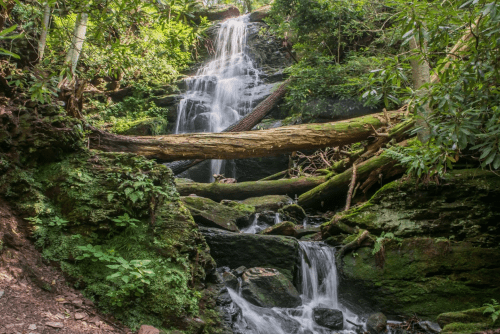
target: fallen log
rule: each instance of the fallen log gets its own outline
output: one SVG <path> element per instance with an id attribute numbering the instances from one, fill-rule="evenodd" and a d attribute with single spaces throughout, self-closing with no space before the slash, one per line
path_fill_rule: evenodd
<path id="1" fill-rule="evenodd" d="M 353 167 L 344 172 L 330 178 L 329 180 L 315 188 L 308 191 L 299 196 L 298 200 L 298 204 L 303 207 L 307 207 L 320 208 L 327 204 L 337 201 L 339 207 L 344 203 L 353 173 Z M 378 180 L 380 175 L 385 179 L 405 172 L 406 168 L 396 164 L 396 162 L 386 155 L 382 154 L 381 155 L 373 157 L 356 166 L 356 176 L 358 180 L 370 180 L 366 183 L 365 192 L 368 186 L 372 186 Z M 372 181 L 374 176 L 376 176 L 375 182 Z M 402 146 L 407 143 L 401 143 Z"/>
<path id="2" fill-rule="evenodd" d="M 373 130 L 384 126 L 387 121 L 383 114 L 374 114 L 366 116 L 330 123 L 297 125 L 257 131 L 226 133 L 201 133 L 160 136 L 153 136 L 131 137 L 116 135 L 95 129 L 89 137 L 89 147 L 108 152 L 121 152 L 134 153 L 163 161 L 170 161 L 192 159 L 233 159 L 269 156 L 300 150 L 339 146 L 357 142 L 364 140 L 373 134 Z M 400 117 L 402 113 L 391 113 L 390 117 L 395 121 Z"/>
<path id="3" fill-rule="evenodd" d="M 176 186 L 178 191 L 181 196 L 187 196 L 192 194 L 218 201 L 225 199 L 241 200 L 252 197 L 256 197 L 268 195 L 287 195 L 293 198 L 309 190 L 314 188 L 328 180 L 328 176 L 320 176 L 318 177 L 305 177 L 290 179 L 285 179 L 270 181 L 254 181 L 228 184 L 218 183 L 203 183 L 187 182 L 182 179 L 176 179 Z"/>

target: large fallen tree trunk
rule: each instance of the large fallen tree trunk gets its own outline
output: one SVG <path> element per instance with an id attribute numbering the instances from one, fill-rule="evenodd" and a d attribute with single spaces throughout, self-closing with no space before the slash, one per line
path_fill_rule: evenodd
<path id="1" fill-rule="evenodd" d="M 237 122 L 221 132 L 230 132 L 249 131 L 261 121 L 285 95 L 286 90 L 292 79 L 290 78 L 284 82 L 271 94 L 267 98 L 261 102 L 248 114 Z M 195 160 L 182 160 L 173 162 L 167 165 L 172 170 L 174 174 L 179 174 L 192 167 L 204 161 L 204 159 L 199 159 Z"/>
<path id="2" fill-rule="evenodd" d="M 298 150 L 340 146 L 364 140 L 374 133 L 373 129 L 379 128 L 387 124 L 387 118 L 382 114 L 374 114 L 348 120 L 330 123 L 316 124 L 306 124 L 256 131 L 229 133 L 202 133 L 149 137 L 130 137 L 110 134 L 99 130 L 94 130 L 90 137 L 89 144 L 91 148 L 109 152 L 125 152 L 134 153 L 163 161 L 170 161 L 190 159 L 233 159 L 254 157 L 271 156 Z M 390 113 L 390 118 L 394 120 L 400 117 L 401 113 Z"/>
<path id="3" fill-rule="evenodd" d="M 320 176 L 318 177 L 305 177 L 290 179 L 286 179 L 270 181 L 257 181 L 237 183 L 206 183 L 184 182 L 183 179 L 176 179 L 177 189 L 181 196 L 187 196 L 193 194 L 203 197 L 209 198 L 215 201 L 219 201 L 226 199 L 242 200 L 247 198 L 268 195 L 287 195 L 293 198 L 305 192 L 318 186 L 328 180 L 328 176 Z"/>

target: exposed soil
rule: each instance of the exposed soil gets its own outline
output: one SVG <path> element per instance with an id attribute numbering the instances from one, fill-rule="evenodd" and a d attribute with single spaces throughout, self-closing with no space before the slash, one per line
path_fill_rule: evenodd
<path id="1" fill-rule="evenodd" d="M 33 334 L 66 333 L 70 334 L 83 333 L 116 333 L 131 334 L 130 330 L 108 316 L 98 312 L 91 301 L 83 297 L 81 293 L 70 286 L 59 269 L 51 266 L 42 261 L 42 257 L 29 239 L 30 232 L 29 225 L 22 219 L 17 217 L 5 201 L 0 198 L 0 334 Z"/>

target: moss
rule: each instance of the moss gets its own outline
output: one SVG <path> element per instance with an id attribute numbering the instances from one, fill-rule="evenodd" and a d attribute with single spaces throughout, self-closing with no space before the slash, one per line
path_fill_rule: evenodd
<path id="1" fill-rule="evenodd" d="M 269 235 L 276 235 L 291 236 L 295 236 L 296 234 L 296 229 L 295 231 L 296 225 L 292 222 L 286 221 L 274 225 L 267 228 L 260 232 L 260 234 Z"/>
<path id="2" fill-rule="evenodd" d="M 452 323 L 483 323 L 493 325 L 492 320 L 490 314 L 485 314 L 486 307 L 481 307 L 479 308 L 469 309 L 461 311 L 455 312 L 449 312 L 440 314 L 437 318 L 437 321 L 440 325 L 442 327 Z M 497 309 L 500 309 L 498 306 Z"/>
<path id="3" fill-rule="evenodd" d="M 185 318 L 200 314 L 201 293 L 196 287 L 205 278 L 206 270 L 213 268 L 215 264 L 209 254 L 208 247 L 188 211 L 180 200 L 175 188 L 171 171 L 164 166 L 131 154 L 102 153 L 84 151 L 66 155 L 62 161 L 42 165 L 36 170 L 10 170 L 7 186 L 3 188 L 3 195 L 16 204 L 20 211 L 32 217 L 34 233 L 37 244 L 46 258 L 60 263 L 61 269 L 74 279 L 75 284 L 104 311 L 112 312 L 119 319 L 133 329 L 145 322 L 160 327 L 175 326 Z M 151 260 L 150 268 L 155 274 L 150 283 L 143 286 L 144 292 L 136 296 L 126 292 L 119 303 L 109 296 L 123 288 L 106 278 L 117 270 L 107 267 L 114 262 L 103 258 L 97 261 L 97 257 L 78 258 L 86 253 L 78 247 L 87 245 L 98 246 L 101 252 L 114 258 L 120 257 L 128 262 L 134 260 Z M 126 214 L 135 219 L 135 223 L 117 223 L 116 219 Z"/>
<path id="4" fill-rule="evenodd" d="M 156 117 L 151 118 L 145 118 L 131 121 L 127 120 L 120 121 L 114 125 L 112 130 L 114 133 L 126 135 L 144 136 L 159 135 L 168 134 L 168 127 L 167 129 L 168 122 L 164 118 Z"/>
<path id="5" fill-rule="evenodd" d="M 491 327 L 487 324 L 483 323 L 454 323 L 447 325 L 443 328 L 441 333 L 451 333 L 470 334 L 479 332 L 490 328 Z"/>

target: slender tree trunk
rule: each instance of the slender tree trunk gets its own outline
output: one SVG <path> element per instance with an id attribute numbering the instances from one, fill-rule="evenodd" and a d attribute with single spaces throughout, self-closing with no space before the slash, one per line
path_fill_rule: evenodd
<path id="1" fill-rule="evenodd" d="M 364 140 L 373 134 L 373 129 L 379 128 L 387 124 L 387 118 L 382 114 L 375 114 L 348 120 L 330 123 L 316 124 L 305 124 L 265 130 L 241 132 L 180 134 L 180 135 L 131 137 L 115 135 L 94 129 L 90 139 L 90 148 L 111 152 L 129 152 L 164 161 L 170 161 L 190 159 L 233 159 L 254 157 L 271 156 L 298 150 L 340 146 Z M 396 113 L 391 113 L 389 118 L 397 119 L 402 114 Z"/>
<path id="2" fill-rule="evenodd" d="M 417 91 L 417 96 L 422 97 L 426 95 L 428 89 L 420 88 L 425 84 L 430 83 L 430 68 L 427 60 L 423 57 L 417 56 L 421 47 L 424 51 L 426 46 L 419 46 L 415 38 L 410 39 L 410 48 L 414 51 L 415 55 L 410 61 L 412 69 L 412 77 L 414 89 Z M 419 140 L 424 143 L 428 141 L 430 134 L 429 127 L 426 120 L 430 116 L 431 110 L 429 104 L 425 103 L 415 112 L 419 117 L 416 121 L 416 125 L 421 128 L 417 135 Z"/>
<path id="3" fill-rule="evenodd" d="M 39 57 L 39 61 L 40 63 L 43 59 L 47 36 L 49 28 L 50 19 L 51 11 L 49 4 L 47 3 L 44 7 L 44 12 L 42 24 L 42 30 L 39 41 L 38 50 Z"/>
<path id="4" fill-rule="evenodd" d="M 70 48 L 66 57 L 66 63 L 70 64 L 72 73 L 75 72 L 79 57 L 85 40 L 87 27 L 88 16 L 87 12 L 78 14 L 75 24 L 75 27 L 73 33 L 72 40 Z"/>

